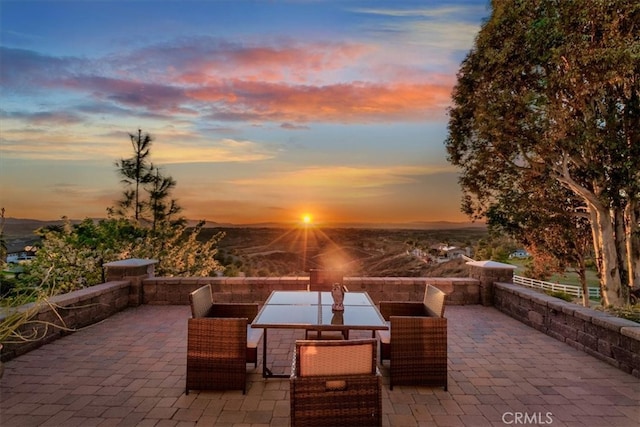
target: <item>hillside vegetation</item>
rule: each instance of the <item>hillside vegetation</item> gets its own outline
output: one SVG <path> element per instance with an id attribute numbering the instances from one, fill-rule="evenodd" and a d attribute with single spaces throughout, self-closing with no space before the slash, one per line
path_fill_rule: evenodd
<path id="1" fill-rule="evenodd" d="M 285 276 L 306 275 L 310 269 L 338 269 L 351 276 L 386 277 L 467 276 L 468 272 L 464 265 L 464 261 L 458 260 L 442 264 L 430 263 L 422 257 L 412 255 L 411 251 L 416 248 L 428 251 L 430 247 L 442 244 L 463 247 L 474 247 L 479 239 L 486 238 L 486 230 L 477 228 L 444 230 L 389 230 L 345 228 L 326 229 L 242 228 L 211 228 L 211 233 L 222 231 L 226 234 L 219 244 L 219 261 L 228 267 L 227 275 L 244 274 L 248 276 Z"/>

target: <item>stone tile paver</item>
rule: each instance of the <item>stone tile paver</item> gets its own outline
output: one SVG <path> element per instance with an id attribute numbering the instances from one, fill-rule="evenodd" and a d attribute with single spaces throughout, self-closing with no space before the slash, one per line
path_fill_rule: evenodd
<path id="1" fill-rule="evenodd" d="M 188 306 L 143 306 L 125 310 L 98 324 L 65 337 L 6 363 L 4 376 L 0 381 L 0 425 L 4 427 L 43 426 L 194 426 L 205 425 L 228 426 L 289 426 L 289 384 L 287 379 L 262 379 L 260 366 L 247 365 L 248 377 L 247 394 L 237 391 L 192 391 L 188 396 L 184 394 L 186 338 L 186 320 L 190 315 Z M 388 362 L 380 366 L 383 376 L 383 427 L 426 426 L 502 426 L 506 425 L 599 426 L 640 426 L 640 380 L 520 323 L 490 307 L 474 306 L 448 306 L 445 313 L 449 321 L 449 392 L 438 388 L 399 386 L 389 391 Z M 293 342 L 304 337 L 303 331 L 269 330 L 269 364 L 275 372 L 290 373 Z M 352 338 L 369 337 L 370 333 L 351 331 Z"/>

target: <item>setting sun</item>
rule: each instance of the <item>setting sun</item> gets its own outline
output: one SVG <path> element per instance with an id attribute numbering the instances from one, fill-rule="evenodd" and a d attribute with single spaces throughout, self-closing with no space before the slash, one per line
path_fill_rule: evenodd
<path id="1" fill-rule="evenodd" d="M 310 224 L 312 221 L 312 216 L 309 214 L 304 214 L 302 217 L 302 222 L 305 224 Z"/>

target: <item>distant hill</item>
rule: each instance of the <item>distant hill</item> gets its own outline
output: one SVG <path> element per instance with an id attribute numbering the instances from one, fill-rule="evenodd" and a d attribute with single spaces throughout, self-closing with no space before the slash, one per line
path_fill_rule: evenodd
<path id="1" fill-rule="evenodd" d="M 434 222 L 424 221 L 426 222 L 383 223 L 368 223 L 346 222 L 316 224 L 313 226 L 321 228 L 337 228 L 382 229 L 427 230 L 443 230 L 466 229 L 470 228 L 485 229 L 488 227 L 484 223 L 464 222 L 432 221 Z M 219 223 L 206 220 L 205 227 L 222 228 L 285 228 L 297 226 L 299 223 L 288 223 L 270 222 L 245 224 Z M 196 225 L 199 221 L 189 220 L 189 225 Z"/>
<path id="2" fill-rule="evenodd" d="M 36 229 L 52 225 L 64 225 L 64 220 L 41 221 L 43 220 L 26 219 L 12 218 L 5 218 L 4 234 L 7 239 L 22 238 L 32 236 Z"/>
<path id="3" fill-rule="evenodd" d="M 463 261 L 458 260 L 443 264 L 433 264 L 423 257 L 413 255 L 410 250 L 416 247 L 429 248 L 442 242 L 459 247 L 474 246 L 474 242 L 486 236 L 487 231 L 484 225 L 467 223 L 437 222 L 397 223 L 390 224 L 356 223 L 343 223 L 303 228 L 296 224 L 274 223 L 246 224 L 225 224 L 208 222 L 199 239 L 206 240 L 219 232 L 224 232 L 224 238 L 219 242 L 217 258 L 226 266 L 233 266 L 236 272 L 252 276 L 293 276 L 306 275 L 311 268 L 341 268 L 347 275 L 379 277 L 408 277 L 442 275 L 453 277 L 468 275 Z M 39 228 L 54 225 L 61 225 L 65 221 L 44 221 L 28 219 L 6 218 L 5 235 L 9 249 L 19 250 L 37 241 L 34 231 Z M 190 221 L 189 225 L 195 225 L 198 221 Z"/>
<path id="4" fill-rule="evenodd" d="M 447 230 L 466 229 L 470 228 L 477 229 L 485 229 L 486 225 L 481 223 L 440 221 L 430 222 L 387 223 L 328 223 L 315 226 L 322 228 L 350 228 L 380 230 L 387 229 L 392 230 L 396 229 L 407 230 Z M 5 227 L 4 232 L 7 239 L 24 237 L 32 235 L 35 230 L 42 227 L 54 225 L 61 225 L 65 222 L 62 220 L 41 220 L 14 218 L 10 217 L 5 219 Z M 210 228 L 287 228 L 296 226 L 296 223 L 285 223 L 271 222 L 244 224 L 222 223 L 211 221 L 206 221 L 205 227 Z M 194 226 L 200 221 L 196 220 L 188 220 L 188 225 Z M 71 220 L 72 223 L 78 223 L 82 220 Z"/>

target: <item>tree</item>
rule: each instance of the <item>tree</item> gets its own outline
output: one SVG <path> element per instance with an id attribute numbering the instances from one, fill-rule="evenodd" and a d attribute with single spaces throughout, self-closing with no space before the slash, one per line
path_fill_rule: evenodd
<path id="1" fill-rule="evenodd" d="M 44 243 L 24 276 L 23 282 L 28 286 L 34 286 L 50 271 L 49 281 L 57 292 L 65 292 L 103 282 L 104 278 L 102 267 L 104 263 L 129 258 L 147 258 L 159 260 L 156 271 L 159 275 L 207 276 L 223 269 L 215 258 L 219 241 L 224 237 L 224 233 L 217 233 L 206 239 L 199 239 L 205 222 L 198 223 L 195 227 L 187 228 L 185 218 L 174 216 L 182 210 L 176 200 L 170 197 L 177 184 L 172 177 L 163 175 L 160 170 L 150 162 L 152 137 L 139 130 L 137 135 L 130 134 L 134 155 L 130 158 L 117 161 L 116 165 L 126 187 L 123 193 L 123 198 L 116 207 L 108 208 L 109 218 L 97 221 L 86 219 L 77 225 L 66 220 L 64 226 L 38 230 Z"/>
<path id="2" fill-rule="evenodd" d="M 0 269 L 3 268 L 6 261 L 7 252 L 7 248 L 6 241 L 4 233 L 5 219 L 5 209 L 3 206 L 0 210 Z"/>
<path id="3" fill-rule="evenodd" d="M 583 292 L 583 306 L 589 306 L 589 294 L 586 273 L 587 260 L 591 255 L 592 242 L 588 218 L 583 211 L 581 202 L 574 194 L 555 181 L 540 175 L 535 181 L 527 182 L 527 188 L 514 187 L 511 192 L 502 195 L 500 199 L 489 208 L 486 214 L 490 232 L 501 231 L 520 241 L 534 257 L 527 270 L 532 276 L 546 280 L 551 274 L 572 269 L 578 274 Z"/>
<path id="4" fill-rule="evenodd" d="M 141 241 L 148 232 L 127 219 L 111 219 L 96 221 L 88 218 L 77 224 L 72 224 L 66 217 L 62 227 L 47 227 L 39 229 L 35 232 L 41 237 L 41 245 L 34 260 L 25 265 L 26 270 L 20 281 L 27 286 L 35 286 L 46 281 L 58 293 L 67 292 L 103 282 L 104 280 L 102 269 L 104 263 L 126 258 L 128 254 L 133 252 L 137 242 Z"/>
<path id="5" fill-rule="evenodd" d="M 568 2 L 560 0 L 494 0 L 492 14 L 479 33 L 474 47 L 462 64 L 454 91 L 446 143 L 449 162 L 462 168 L 460 183 L 464 193 L 463 210 L 474 218 L 483 217 L 493 206 L 509 202 L 506 198 L 517 182 L 521 187 L 538 177 L 548 177 L 568 190 L 581 202 L 588 217 L 596 262 L 600 275 L 604 305 L 621 305 L 628 302 L 629 287 L 640 285 L 640 5 L 636 0 L 590 0 L 583 2 Z"/>
<path id="6" fill-rule="evenodd" d="M 37 232 L 42 238 L 42 246 L 37 252 L 36 258 L 26 265 L 26 271 L 20 280 L 22 287 L 32 287 L 45 282 L 56 293 L 67 292 L 104 282 L 103 263 L 130 258 L 145 258 L 159 260 L 155 273 L 161 276 L 211 276 L 223 268 L 215 258 L 219 241 L 224 237 L 224 233 L 219 232 L 204 240 L 199 239 L 204 223 L 200 222 L 196 227 L 188 228 L 183 224 L 171 224 L 163 221 L 156 230 L 144 227 L 132 220 L 123 218 L 112 218 L 95 221 L 88 218 L 77 224 L 72 224 L 66 217 L 63 227 L 40 228 Z"/>
<path id="7" fill-rule="evenodd" d="M 118 208 L 116 212 L 121 216 L 126 216 L 129 211 L 133 208 L 133 217 L 136 221 L 140 220 L 145 209 L 145 204 L 142 200 L 142 188 L 153 181 L 153 166 L 149 161 L 150 155 L 150 151 L 153 138 L 147 133 L 143 135 L 139 128 L 137 135 L 129 134 L 134 154 L 131 158 L 117 160 L 115 164 L 118 169 L 118 173 L 122 176 L 122 183 L 127 187 L 123 193 L 123 198 L 118 203 Z"/>
<path id="8" fill-rule="evenodd" d="M 176 224 L 184 223 L 184 218 L 178 218 L 174 220 L 173 216 L 182 210 L 175 199 L 172 199 L 167 202 L 173 189 L 178 184 L 172 177 L 161 175 L 159 168 L 152 167 L 152 178 L 148 189 L 149 197 L 149 208 L 152 218 L 152 229 L 156 230 L 160 222 L 165 221 L 173 222 Z"/>
<path id="9" fill-rule="evenodd" d="M 133 156 L 127 159 L 122 159 L 115 162 L 118 174 L 124 179 L 120 180 L 125 186 L 122 199 L 118 201 L 116 207 L 108 208 L 108 213 L 113 216 L 125 218 L 132 218 L 136 221 L 149 223 L 154 231 L 158 228 L 160 222 L 169 221 L 176 225 L 184 224 L 185 218 L 174 218 L 182 209 L 175 199 L 171 199 L 171 194 L 177 183 L 171 176 L 166 176 L 161 173 L 160 168 L 155 166 L 150 162 L 151 152 L 151 145 L 154 138 L 147 133 L 143 135 L 140 129 L 137 135 L 129 134 L 133 150 Z"/>

